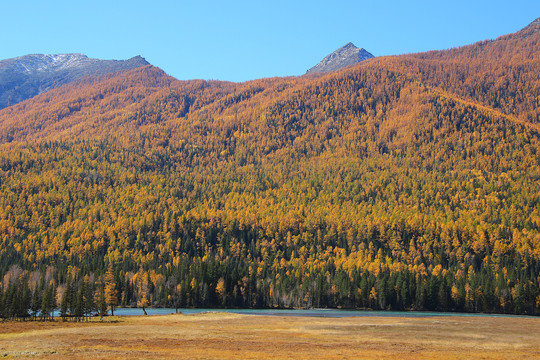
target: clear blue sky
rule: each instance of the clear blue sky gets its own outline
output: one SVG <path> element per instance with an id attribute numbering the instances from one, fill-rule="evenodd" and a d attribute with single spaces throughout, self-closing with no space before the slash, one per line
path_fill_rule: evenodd
<path id="1" fill-rule="evenodd" d="M 459 46 L 517 31 L 540 16 L 540 0 L 444 1 L 315 1 L 255 1 L 234 1 L 110 0 L 76 1 L 14 0 L 2 2 L 0 9 L 0 60 L 35 53 L 84 53 L 91 57 L 106 59 L 125 59 L 139 54 L 177 79 L 192 79 L 196 78 L 240 81 L 273 76 L 300 75 L 331 52 L 350 41 L 378 56 L 417 52 Z"/>

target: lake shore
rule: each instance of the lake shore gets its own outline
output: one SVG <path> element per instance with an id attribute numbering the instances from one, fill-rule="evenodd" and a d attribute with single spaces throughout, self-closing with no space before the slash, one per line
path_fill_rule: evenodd
<path id="1" fill-rule="evenodd" d="M 178 358 L 201 359 L 213 358 L 226 359 L 278 359 L 287 358 L 304 359 L 315 358 L 338 359 L 348 358 L 361 359 L 381 358 L 390 359 L 524 359 L 540 359 L 540 318 L 454 317 L 405 318 L 391 317 L 310 318 L 304 317 L 244 315 L 227 313 L 205 313 L 189 315 L 169 315 L 110 317 L 103 322 L 94 319 L 88 323 L 56 322 L 6 322 L 0 324 L 0 356 L 23 358 L 102 359 L 142 358 L 169 359 Z"/>
<path id="2" fill-rule="evenodd" d="M 421 311 L 399 311 L 360 309 L 313 308 L 309 309 L 279 308 L 281 309 L 271 308 L 267 309 L 261 308 L 254 309 L 246 308 L 177 308 L 147 307 L 146 310 L 147 315 L 159 315 L 186 314 L 219 313 L 229 313 L 245 315 L 282 316 L 319 317 L 331 318 L 354 317 L 459 317 L 513 317 L 526 318 L 533 315 L 523 315 L 492 313 L 475 313 L 445 312 Z M 142 308 L 131 307 L 115 308 L 114 314 L 121 316 L 141 316 L 145 315 Z M 57 311 L 54 316 L 59 316 Z"/>

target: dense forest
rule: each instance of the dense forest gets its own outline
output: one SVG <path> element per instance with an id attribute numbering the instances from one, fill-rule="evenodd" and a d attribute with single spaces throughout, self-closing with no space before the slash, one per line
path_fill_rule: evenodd
<path id="1" fill-rule="evenodd" d="M 540 314 L 540 26 L 537 22 L 517 33 L 451 50 L 371 59 L 353 67 L 326 75 L 264 79 L 243 83 L 211 81 L 177 81 L 153 66 L 81 81 L 38 96 L 0 111 L 0 318 L 35 317 L 47 318 L 55 308 L 64 316 L 79 318 L 119 306 L 220 307 L 330 307 L 408 310 L 425 310 Z"/>

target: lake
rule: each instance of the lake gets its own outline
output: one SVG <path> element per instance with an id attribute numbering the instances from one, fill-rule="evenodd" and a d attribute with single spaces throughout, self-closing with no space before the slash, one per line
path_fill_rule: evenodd
<path id="1" fill-rule="evenodd" d="M 179 308 L 178 312 L 184 314 L 194 314 L 212 312 L 219 312 L 250 315 L 281 316 L 321 317 L 330 318 L 355 317 L 396 317 L 417 318 L 443 316 L 474 317 L 519 317 L 518 315 L 496 314 L 463 313 L 441 312 L 387 311 L 351 310 L 329 309 L 218 309 L 196 308 Z M 142 308 L 117 308 L 114 312 L 115 315 L 124 316 L 139 316 L 144 314 Z M 172 308 L 146 308 L 148 315 L 164 315 L 177 312 Z"/>

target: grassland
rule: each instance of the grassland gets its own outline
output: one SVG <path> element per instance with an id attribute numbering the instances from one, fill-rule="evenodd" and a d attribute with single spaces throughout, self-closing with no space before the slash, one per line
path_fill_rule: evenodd
<path id="1" fill-rule="evenodd" d="M 427 318 L 383 318 L 379 317 L 333 318 L 280 317 L 209 313 L 208 314 L 110 318 L 105 322 L 74 323 L 52 322 L 46 323 L 24 322 L 10 322 L 0 323 L 0 356 L 16 358 L 106 359 L 141 358 L 164 359 L 205 359 L 209 358 L 230 359 L 311 359 L 315 358 L 338 359 L 540 359 L 540 318 L 431 317 Z"/>

